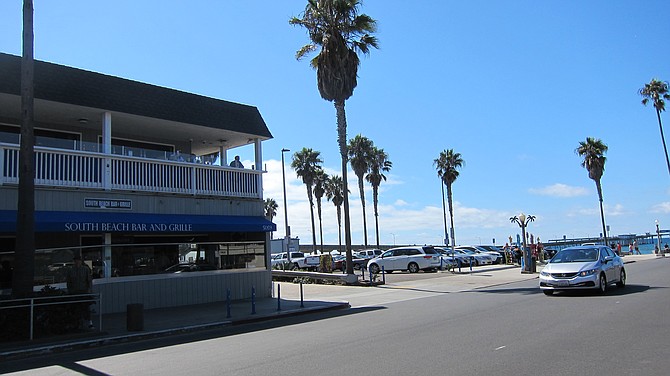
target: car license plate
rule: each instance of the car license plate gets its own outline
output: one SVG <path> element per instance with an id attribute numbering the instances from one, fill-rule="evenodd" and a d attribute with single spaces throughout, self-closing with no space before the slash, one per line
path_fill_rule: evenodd
<path id="1" fill-rule="evenodd" d="M 562 287 L 568 287 L 569 285 L 569 281 L 561 280 L 556 282 L 557 286 Z"/>

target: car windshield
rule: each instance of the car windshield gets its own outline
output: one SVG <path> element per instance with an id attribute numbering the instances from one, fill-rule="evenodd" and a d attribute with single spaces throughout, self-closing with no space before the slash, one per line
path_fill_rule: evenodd
<path id="1" fill-rule="evenodd" d="M 564 249 L 555 255 L 550 262 L 553 263 L 584 262 L 592 262 L 598 260 L 598 249 Z"/>

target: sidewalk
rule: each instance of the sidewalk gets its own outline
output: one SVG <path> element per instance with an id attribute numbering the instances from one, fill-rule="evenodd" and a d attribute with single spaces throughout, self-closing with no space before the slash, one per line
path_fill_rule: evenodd
<path id="1" fill-rule="evenodd" d="M 300 284 L 281 282 L 281 300 L 274 298 L 257 299 L 253 314 L 251 300 L 236 301 L 231 304 L 231 315 L 227 318 L 227 308 L 225 302 L 147 310 L 143 312 L 143 331 L 128 331 L 126 313 L 103 314 L 101 331 L 74 334 L 70 336 L 5 344 L 0 344 L 0 360 L 34 356 L 127 341 L 132 341 L 194 331 L 209 329 L 330 310 L 386 304 L 396 301 L 421 298 L 427 294 L 439 294 L 466 291 L 537 278 L 543 265 L 539 264 L 535 274 L 522 274 L 518 265 L 496 265 L 476 267 L 471 273 L 469 268 L 463 268 L 461 273 L 444 271 L 430 278 L 383 284 L 375 287 L 310 284 L 303 285 L 304 302 L 302 308 L 300 298 Z M 624 263 L 655 259 L 655 255 L 624 256 Z M 92 320 L 97 327 L 99 322 L 96 315 Z M 276 295 L 278 282 L 274 282 L 274 290 Z"/>

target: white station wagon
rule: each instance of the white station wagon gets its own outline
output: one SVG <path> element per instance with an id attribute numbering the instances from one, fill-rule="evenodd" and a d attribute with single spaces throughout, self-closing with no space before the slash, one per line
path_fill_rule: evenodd
<path id="1" fill-rule="evenodd" d="M 406 270 L 413 274 L 420 270 L 429 271 L 437 270 L 440 266 L 441 254 L 431 246 L 413 246 L 411 247 L 401 247 L 390 249 L 382 254 L 368 261 L 367 266 L 370 273 L 377 274 L 383 269 L 386 273 L 398 270 Z"/>

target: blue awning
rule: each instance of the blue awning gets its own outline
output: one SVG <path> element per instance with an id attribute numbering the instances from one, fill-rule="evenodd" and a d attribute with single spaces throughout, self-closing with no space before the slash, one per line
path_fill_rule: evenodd
<path id="1" fill-rule="evenodd" d="M 270 232 L 276 230 L 276 225 L 262 216 L 188 215 L 175 215 L 119 212 L 104 212 L 100 211 L 82 212 L 52 211 L 35 211 L 35 232 L 120 233 L 188 233 L 247 232 Z M 0 210 L 0 233 L 16 233 L 16 211 Z"/>

